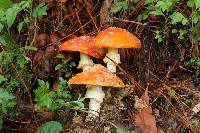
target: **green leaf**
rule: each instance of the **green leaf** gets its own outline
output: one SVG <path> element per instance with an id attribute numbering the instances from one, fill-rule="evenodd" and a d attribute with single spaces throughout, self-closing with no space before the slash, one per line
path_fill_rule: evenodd
<path id="1" fill-rule="evenodd" d="M 183 37 L 187 32 L 188 34 L 188 30 L 182 29 L 180 29 L 179 32 L 179 37 L 180 39 L 184 39 L 184 37 Z"/>
<path id="2" fill-rule="evenodd" d="M 177 33 L 179 31 L 176 29 L 172 29 L 172 33 Z"/>
<path id="3" fill-rule="evenodd" d="M 23 10 L 31 7 L 32 1 L 33 0 L 24 0 L 19 3 L 19 4 L 22 8 Z"/>
<path id="4" fill-rule="evenodd" d="M 128 133 L 127 130 L 126 130 L 122 128 L 116 128 L 116 133 Z"/>
<path id="5" fill-rule="evenodd" d="M 167 94 L 171 97 L 175 96 L 175 92 L 176 93 L 174 89 L 170 88 L 169 88 L 167 93 L 169 93 Z"/>
<path id="6" fill-rule="evenodd" d="M 150 3 L 159 1 L 157 0 L 146 0 L 147 4 Z"/>
<path id="7" fill-rule="evenodd" d="M 31 51 L 37 51 L 37 47 L 31 46 L 25 46 L 25 49 Z"/>
<path id="8" fill-rule="evenodd" d="M 32 14 L 33 18 L 40 18 L 45 15 L 47 15 L 47 11 L 46 13 L 47 9 L 47 8 L 44 3 L 39 4 L 35 9 L 34 9 Z"/>
<path id="9" fill-rule="evenodd" d="M 148 17 L 149 12 L 146 10 L 140 14 L 137 18 L 137 21 L 141 22 L 142 20 L 146 20 Z"/>
<path id="10" fill-rule="evenodd" d="M 5 75 L 1 75 L 0 73 L 0 84 L 5 81 L 8 80 L 3 76 Z"/>
<path id="11" fill-rule="evenodd" d="M 159 7 L 162 11 L 163 12 L 167 10 L 170 10 L 168 9 L 172 6 L 172 2 L 168 1 L 167 2 L 163 1 L 158 1 L 156 5 L 155 6 L 155 7 Z"/>
<path id="12" fill-rule="evenodd" d="M 30 60 L 31 62 L 30 58 L 26 57 L 28 56 L 22 55 L 18 57 L 17 62 L 16 62 L 19 68 L 22 69 L 24 68 L 25 64 L 29 62 Z"/>
<path id="13" fill-rule="evenodd" d="M 37 129 L 36 133 L 57 133 L 61 132 L 63 128 L 61 124 L 59 122 L 55 121 L 50 121 L 48 122 L 47 122 L 43 124 Z"/>
<path id="14" fill-rule="evenodd" d="M 0 0 L 0 9 L 6 9 L 12 7 L 12 3 L 13 4 L 11 0 Z"/>
<path id="15" fill-rule="evenodd" d="M 4 119 L 3 121 L 3 115 L 0 114 L 0 131 L 2 129 L 3 123 Z"/>
<path id="16" fill-rule="evenodd" d="M 14 95 L 7 90 L 2 88 L 0 88 L 0 105 L 1 109 L 0 107 L 0 112 L 3 111 L 1 112 L 6 113 L 8 109 L 8 108 L 13 107 L 15 107 L 13 106 L 17 104 L 16 103 L 14 99 L 15 98 Z"/>
<path id="17" fill-rule="evenodd" d="M 160 8 L 155 9 L 157 10 L 151 11 L 150 10 L 149 14 L 156 15 L 160 15 L 164 16 L 164 15 Z"/>
<path id="18" fill-rule="evenodd" d="M 188 8 L 189 7 L 193 7 L 194 5 L 194 0 L 188 0 L 187 3 Z"/>
<path id="19" fill-rule="evenodd" d="M 161 43 L 163 41 L 163 37 L 160 33 L 160 31 L 156 31 L 155 33 L 156 33 L 155 39 L 157 39 L 158 43 Z"/>
<path id="20" fill-rule="evenodd" d="M 183 23 L 181 24 L 186 25 L 188 23 L 188 19 L 185 17 L 179 12 L 174 12 L 171 16 L 170 14 L 171 21 L 173 25 L 176 25 L 178 23 Z"/>
<path id="21" fill-rule="evenodd" d="M 18 32 L 20 32 L 25 25 L 26 24 L 28 24 L 29 20 L 28 18 L 25 18 L 24 21 L 23 21 L 18 24 Z"/>
<path id="22" fill-rule="evenodd" d="M 61 59 L 65 59 L 65 56 L 63 54 L 59 54 L 55 57 Z"/>
<path id="23" fill-rule="evenodd" d="M 194 2 L 196 7 L 197 8 L 195 9 L 200 8 L 200 0 L 194 0 Z"/>
<path id="24" fill-rule="evenodd" d="M 0 35 L 0 44 L 6 47 L 8 47 L 13 48 L 15 43 L 13 39 L 14 38 L 12 38 L 7 34 L 2 34 L 4 35 Z"/>
<path id="25" fill-rule="evenodd" d="M 118 2 L 115 6 L 113 10 L 114 13 L 116 13 L 122 10 L 123 9 L 128 9 L 128 5 L 127 1 L 120 1 L 122 2 Z"/>
<path id="26" fill-rule="evenodd" d="M 8 27 L 9 28 L 12 26 L 15 20 L 18 13 L 22 10 L 20 6 L 17 4 L 16 4 L 12 6 L 12 8 L 7 9 L 5 15 L 6 13 L 6 19 Z"/>
<path id="27" fill-rule="evenodd" d="M 200 12 L 194 12 L 192 15 L 192 20 L 194 24 L 195 22 L 195 24 L 199 22 L 200 20 Z"/>
<path id="28" fill-rule="evenodd" d="M 3 30 L 4 26 L 1 22 L 0 25 L 0 34 L 2 30 Z"/>
<path id="29" fill-rule="evenodd" d="M 56 65 L 55 69 L 56 71 L 61 69 L 62 67 L 63 69 L 63 65 L 59 64 L 57 65 Z"/>

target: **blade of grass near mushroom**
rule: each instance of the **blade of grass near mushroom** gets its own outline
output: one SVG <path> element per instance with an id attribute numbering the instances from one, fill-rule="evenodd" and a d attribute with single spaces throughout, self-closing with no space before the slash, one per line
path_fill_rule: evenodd
<path id="1" fill-rule="evenodd" d="M 107 53 L 105 58 L 103 59 L 106 64 L 107 62 L 107 68 L 112 72 L 116 72 L 116 66 L 115 62 L 116 63 L 118 64 L 122 62 L 120 62 L 120 55 L 118 52 L 118 48 L 141 48 L 142 45 L 139 39 L 131 33 L 124 29 L 115 27 L 110 27 L 106 29 L 101 31 L 94 39 L 94 46 L 98 48 L 108 48 L 108 53 Z"/>
<path id="2" fill-rule="evenodd" d="M 110 70 L 103 66 L 99 64 L 98 64 L 91 67 L 87 70 L 83 72 L 76 75 L 70 79 L 68 81 L 69 84 L 78 84 L 91 85 L 91 87 L 87 89 L 86 95 L 85 97 L 90 99 L 89 108 L 89 115 L 91 118 L 95 118 L 99 116 L 100 108 L 101 103 L 102 103 L 105 96 L 103 89 L 102 91 L 102 86 L 107 86 L 121 88 L 125 87 L 125 86 L 121 79 L 111 72 Z"/>

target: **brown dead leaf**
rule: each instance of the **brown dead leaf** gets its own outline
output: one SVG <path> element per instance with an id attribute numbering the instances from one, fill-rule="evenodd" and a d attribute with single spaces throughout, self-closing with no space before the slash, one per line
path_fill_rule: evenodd
<path id="1" fill-rule="evenodd" d="M 39 115 L 45 118 L 52 120 L 55 118 L 55 113 L 52 111 L 45 111 L 45 109 L 41 109 L 38 113 Z"/>
<path id="2" fill-rule="evenodd" d="M 136 113 L 135 119 L 135 123 L 137 127 L 142 130 L 142 133 L 157 133 L 158 130 L 156 126 L 156 122 L 155 118 L 152 114 L 152 110 L 151 107 L 145 107 L 147 108 L 143 108 L 143 110 L 137 114 Z"/>
<path id="3" fill-rule="evenodd" d="M 39 34 L 36 38 L 36 45 L 37 47 L 41 47 L 45 46 L 50 43 L 50 39 L 48 35 L 44 33 Z"/>
<path id="4" fill-rule="evenodd" d="M 59 33 L 55 32 L 56 33 L 53 33 L 50 35 L 50 39 L 51 43 L 57 43 L 57 42 L 60 38 L 61 35 Z"/>
<path id="5" fill-rule="evenodd" d="M 139 98 L 138 98 L 135 103 L 134 107 L 141 107 L 138 109 L 139 108 L 135 108 L 140 112 L 135 114 L 135 123 L 136 127 L 139 127 L 137 128 L 143 132 L 141 133 L 157 133 L 158 131 L 156 124 L 156 122 L 155 118 L 152 114 L 152 109 L 149 105 L 149 101 L 148 90 L 147 88 L 144 93 L 139 100 Z"/>

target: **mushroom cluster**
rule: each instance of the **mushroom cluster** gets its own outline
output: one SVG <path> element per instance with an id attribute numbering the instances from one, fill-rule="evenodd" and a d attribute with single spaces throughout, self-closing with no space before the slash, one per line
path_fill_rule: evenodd
<path id="1" fill-rule="evenodd" d="M 127 30 L 115 27 L 110 27 L 100 32 L 96 37 L 90 36 L 86 36 L 76 37 L 67 41 L 60 45 L 59 51 L 80 51 L 80 61 L 78 67 L 84 71 L 76 75 L 67 81 L 70 84 L 82 84 L 87 85 L 87 89 L 85 97 L 90 99 L 89 108 L 89 116 L 94 118 L 98 116 L 100 111 L 100 106 L 103 101 L 105 94 L 103 90 L 102 91 L 102 86 L 115 87 L 121 88 L 125 87 L 125 86 L 121 79 L 114 74 L 116 71 L 116 64 L 120 64 L 120 55 L 118 52 L 118 48 L 140 48 L 141 44 L 140 40 L 129 32 Z M 99 64 L 95 65 L 89 56 L 92 56 L 96 58 L 103 58 L 104 62 L 107 63 L 107 68 Z M 97 52 L 95 49 L 100 49 L 103 48 L 108 48 L 108 52 L 106 56 Z"/>

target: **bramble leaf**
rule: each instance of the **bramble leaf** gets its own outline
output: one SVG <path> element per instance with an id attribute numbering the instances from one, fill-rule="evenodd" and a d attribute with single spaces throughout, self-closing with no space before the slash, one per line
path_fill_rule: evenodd
<path id="1" fill-rule="evenodd" d="M 128 5 L 127 1 L 120 1 L 122 2 L 118 2 L 115 7 L 114 6 L 113 12 L 116 13 L 122 10 L 123 9 L 128 9 Z"/>
<path id="2" fill-rule="evenodd" d="M 40 18 L 45 15 L 47 15 L 47 11 L 46 13 L 47 9 L 47 8 L 44 3 L 39 4 L 35 9 L 34 9 L 32 14 L 33 18 Z"/>
<path id="3" fill-rule="evenodd" d="M 174 12 L 171 16 L 170 14 L 171 21 L 173 25 L 176 25 L 178 23 L 183 23 L 181 24 L 186 25 L 188 23 L 188 19 L 185 17 L 179 12 Z"/>
<path id="4" fill-rule="evenodd" d="M 4 76 L 0 74 L 0 84 L 4 81 L 8 80 L 4 77 Z"/>
<path id="5" fill-rule="evenodd" d="M 20 6 L 17 4 L 16 4 L 12 6 L 12 8 L 7 9 L 5 15 L 6 13 L 6 19 L 8 27 L 9 28 L 12 26 L 15 20 L 18 13 L 22 10 Z"/>

